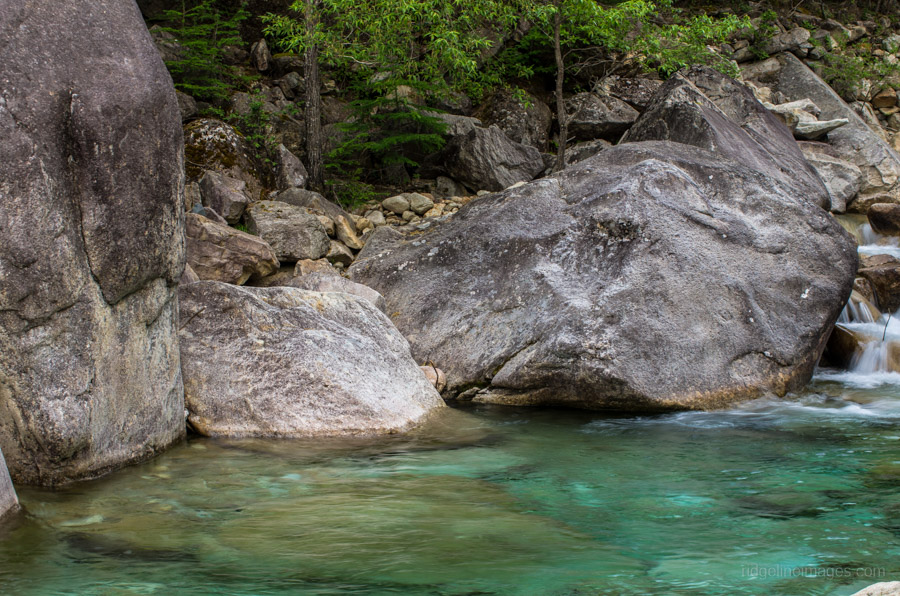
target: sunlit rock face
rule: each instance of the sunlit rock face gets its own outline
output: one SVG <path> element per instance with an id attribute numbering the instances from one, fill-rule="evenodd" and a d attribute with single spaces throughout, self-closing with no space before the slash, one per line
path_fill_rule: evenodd
<path id="1" fill-rule="evenodd" d="M 170 78 L 133 2 L 38 0 L 0 3 L 0 82 L 0 308 L 0 443 L 14 480 L 27 483 L 54 484 L 99 474 L 127 462 L 145 458 L 184 436 L 183 392 L 178 355 L 176 285 L 184 266 L 183 233 L 183 145 L 179 110 Z"/>

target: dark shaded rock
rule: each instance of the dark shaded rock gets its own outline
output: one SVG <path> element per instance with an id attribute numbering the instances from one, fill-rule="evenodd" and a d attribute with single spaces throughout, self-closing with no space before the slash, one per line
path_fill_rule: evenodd
<path id="1" fill-rule="evenodd" d="M 494 191 L 501 190 L 517 182 L 531 180 L 545 169 L 540 152 L 533 147 L 511 141 L 496 125 L 488 128 L 472 127 L 467 133 L 452 137 L 442 153 L 441 161 L 449 176 L 472 188 Z"/>
<path id="2" fill-rule="evenodd" d="M 271 246 L 279 260 L 283 262 L 295 262 L 302 259 L 317 259 L 326 255 L 329 249 L 329 240 L 326 229 L 316 216 L 308 213 L 306 209 L 276 201 L 259 201 L 254 203 L 247 209 L 245 220 L 249 231 L 263 239 Z"/>
<path id="3" fill-rule="evenodd" d="M 857 263 L 856 244 L 831 216 L 758 172 L 705 150 L 676 143 L 653 142 L 619 145 L 545 180 L 474 200 L 444 224 L 411 234 L 379 227 L 350 270 L 350 277 L 383 293 L 393 320 L 410 341 L 415 358 L 432 361 L 447 374 L 448 393 L 484 402 L 641 410 L 718 407 L 769 392 L 781 394 L 803 386 L 809 379 L 852 285 Z"/>
<path id="4" fill-rule="evenodd" d="M 198 112 L 197 103 L 191 96 L 176 90 L 176 96 L 182 121 L 185 122 L 196 116 Z"/>
<path id="5" fill-rule="evenodd" d="M 878 306 L 885 312 L 896 312 L 900 306 L 900 262 L 886 262 L 874 264 L 865 263 L 872 266 L 862 267 L 858 273 L 872 284 L 876 293 Z"/>
<path id="6" fill-rule="evenodd" d="M 697 66 L 680 71 L 661 87 L 651 105 L 623 138 L 622 142 L 657 140 L 668 140 L 703 148 L 757 170 L 777 181 L 796 195 L 827 209 L 830 201 L 828 192 L 815 170 L 807 161 L 788 128 L 759 102 L 747 87 L 708 67 Z"/>
<path id="7" fill-rule="evenodd" d="M 314 436 L 380 434 L 407 431 L 444 405 L 442 401 L 410 355 L 408 343 L 380 310 L 362 298 L 339 292 L 322 293 L 294 288 L 247 288 L 212 282 L 200 282 L 184 286 L 181 295 L 181 351 L 189 423 L 201 434 L 215 436 Z"/>
<path id="8" fill-rule="evenodd" d="M 514 96 L 509 88 L 504 87 L 494 93 L 479 111 L 477 115 L 488 126 L 496 124 L 512 141 L 534 147 L 541 151 L 546 151 L 549 145 L 550 130 L 553 122 L 553 115 L 549 107 L 537 97 L 526 93 L 524 99 Z"/>
<path id="9" fill-rule="evenodd" d="M 891 204 L 877 203 L 870 206 L 867 212 L 867 218 L 874 231 L 880 234 L 890 236 L 900 236 L 900 205 L 896 204 Z"/>
<path id="10" fill-rule="evenodd" d="M 637 111 L 622 100 L 609 96 L 600 96 L 593 93 L 584 92 L 576 95 L 565 101 L 569 134 L 580 140 L 591 140 L 599 138 L 614 142 L 618 141 L 622 135 L 635 121 L 639 115 Z"/>
<path id="11" fill-rule="evenodd" d="M 332 265 L 340 265 L 348 268 L 354 259 L 354 254 L 348 247 L 339 241 L 331 240 L 328 251 L 325 257 Z"/>
<path id="12" fill-rule="evenodd" d="M 641 78 L 630 78 L 613 75 L 604 79 L 595 89 L 598 95 L 608 95 L 624 101 L 640 113 L 650 106 L 653 96 L 662 84 L 660 80 Z"/>
<path id="13" fill-rule="evenodd" d="M 248 280 L 265 277 L 278 269 L 279 263 L 273 250 L 265 241 L 253 235 L 213 222 L 198 214 L 191 213 L 186 216 L 185 231 L 188 263 L 199 279 L 214 280 L 240 285 Z"/>
<path id="14" fill-rule="evenodd" d="M 568 166 L 578 163 L 596 155 L 614 145 L 602 139 L 595 139 L 597 140 L 583 142 L 567 147 L 565 157 L 567 167 Z"/>
<path id="15" fill-rule="evenodd" d="M 184 437 L 183 398 L 176 333 L 177 319 L 176 286 L 184 268 L 182 142 L 180 113 L 171 81 L 134 2 L 37 1 L 0 3 L 0 70 L 3 74 L 0 113 L 0 266 L 0 445 L 14 480 L 28 484 L 55 484 L 98 475 L 124 464 L 151 456 Z"/>

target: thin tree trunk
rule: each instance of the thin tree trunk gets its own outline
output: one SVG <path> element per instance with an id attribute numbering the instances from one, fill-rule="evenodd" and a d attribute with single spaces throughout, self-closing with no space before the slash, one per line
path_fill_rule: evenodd
<path id="1" fill-rule="evenodd" d="M 557 157 L 555 169 L 559 172 L 565 168 L 565 154 L 567 139 L 567 119 L 564 102 L 563 93 L 563 88 L 565 69 L 560 40 L 561 18 L 561 7 L 557 1 L 557 10 L 554 17 L 554 47 L 556 66 L 556 90 L 557 118 L 559 125 L 559 141 Z"/>
<path id="2" fill-rule="evenodd" d="M 321 121 L 321 102 L 318 57 L 318 47 L 314 43 L 307 47 L 304 56 L 305 86 L 304 98 L 305 102 L 306 145 L 307 152 L 308 186 L 312 189 L 321 192 L 324 188 L 324 178 L 322 149 L 324 145 L 324 137 Z M 308 37 L 312 38 L 317 27 L 316 0 L 307 0 L 305 18 Z"/>

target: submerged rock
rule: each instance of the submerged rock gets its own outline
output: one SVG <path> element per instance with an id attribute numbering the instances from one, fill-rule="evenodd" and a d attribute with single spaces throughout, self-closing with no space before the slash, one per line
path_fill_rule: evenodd
<path id="1" fill-rule="evenodd" d="M 484 402 L 641 410 L 717 407 L 770 392 L 782 394 L 806 384 L 853 282 L 857 264 L 856 243 L 824 210 L 788 192 L 770 177 L 705 150 L 676 143 L 652 142 L 616 146 L 553 177 L 475 200 L 442 225 L 410 234 L 379 227 L 350 270 L 350 277 L 383 293 L 391 318 L 410 341 L 415 359 L 433 362 L 446 373 L 449 395 Z"/>
<path id="2" fill-rule="evenodd" d="M 277 436 L 292 437 L 390 433 L 406 431 L 426 419 L 431 412 L 443 406 L 443 401 L 409 354 L 409 344 L 375 306 L 363 299 L 343 293 L 323 293 L 293 288 L 248 288 L 213 282 L 198 282 L 184 287 L 181 293 L 181 350 L 189 423 L 201 434 L 213 436 Z"/>
<path id="3" fill-rule="evenodd" d="M 5 515 L 18 508 L 18 499 L 11 481 L 2 452 L 0 452 L 0 519 L 2 519 Z"/>
<path id="4" fill-rule="evenodd" d="M 183 172 L 181 117 L 171 80 L 134 2 L 37 1 L 0 3 L 0 70 L 3 74 L 0 114 L 0 273 L 0 445 L 15 481 L 30 484 L 53 484 L 98 475 L 117 466 L 151 456 L 184 436 L 183 399 L 176 331 L 177 317 L 176 286 L 184 268 L 183 231 Z"/>

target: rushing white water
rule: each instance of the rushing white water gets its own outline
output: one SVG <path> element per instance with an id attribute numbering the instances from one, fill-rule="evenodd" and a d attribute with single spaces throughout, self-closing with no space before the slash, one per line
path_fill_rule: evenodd
<path id="1" fill-rule="evenodd" d="M 870 256 L 880 254 L 884 254 L 900 258 L 900 238 L 883 236 L 874 231 L 869 223 L 864 223 L 858 227 L 857 234 L 859 245 L 858 252 L 862 254 Z"/>

